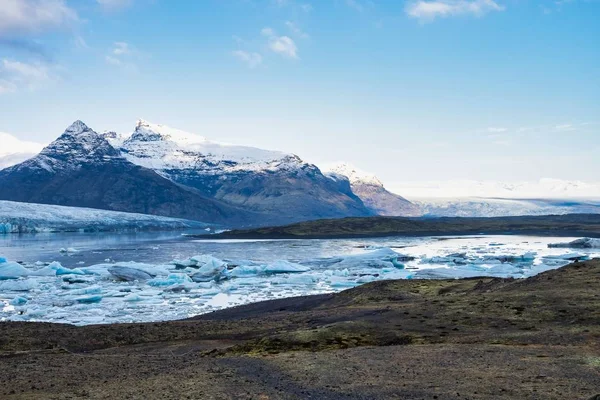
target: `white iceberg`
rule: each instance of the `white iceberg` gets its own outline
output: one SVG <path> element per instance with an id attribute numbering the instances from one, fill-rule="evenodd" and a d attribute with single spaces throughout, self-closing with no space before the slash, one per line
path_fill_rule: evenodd
<path id="1" fill-rule="evenodd" d="M 25 277 L 30 275 L 30 271 L 18 263 L 14 262 L 4 262 L 0 264 L 0 280 L 17 279 L 21 277 Z"/>
<path id="2" fill-rule="evenodd" d="M 549 248 L 565 248 L 588 249 L 600 249 L 600 239 L 594 238 L 580 238 L 582 239 L 577 239 L 573 241 L 565 243 L 553 243 L 548 245 Z"/>
<path id="3" fill-rule="evenodd" d="M 24 280 L 19 279 L 19 280 L 0 281 L 0 292 L 19 291 L 29 291 L 35 289 L 38 285 L 33 281 L 28 279 Z"/>

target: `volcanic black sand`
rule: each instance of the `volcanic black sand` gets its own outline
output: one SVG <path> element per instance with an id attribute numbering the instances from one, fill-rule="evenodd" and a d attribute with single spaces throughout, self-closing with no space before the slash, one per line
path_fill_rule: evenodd
<path id="1" fill-rule="evenodd" d="M 218 312 L 185 321 L 77 327 L 67 325 L 0 322 L 0 397 L 20 399 L 128 399 L 581 399 L 591 399 L 600 393 L 600 260 L 575 264 L 525 280 L 479 279 L 437 281 L 411 280 L 377 282 L 340 293 L 259 303 Z"/>
<path id="2" fill-rule="evenodd" d="M 479 234 L 556 236 L 577 236 L 600 237 L 600 214 L 569 214 L 567 215 L 529 216 L 482 218 L 465 218 L 459 217 L 425 218 L 390 217 L 381 216 L 371 217 L 359 217 L 335 219 L 326 219 L 296 223 L 291 225 L 227 231 L 217 235 L 190 235 L 202 239 L 226 238 L 273 239 L 288 238 L 292 239 L 321 238 L 346 238 L 396 236 L 472 235 Z"/>

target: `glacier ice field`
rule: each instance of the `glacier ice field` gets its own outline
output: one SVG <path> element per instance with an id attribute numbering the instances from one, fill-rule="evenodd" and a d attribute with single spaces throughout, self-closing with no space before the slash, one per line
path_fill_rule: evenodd
<path id="1" fill-rule="evenodd" d="M 149 233 L 145 234 L 49 234 L 0 236 L 0 320 L 57 322 L 80 325 L 110 323 L 144 322 L 182 319 L 225 308 L 259 301 L 296 296 L 337 292 L 373 281 L 393 279 L 446 279 L 480 277 L 524 278 L 577 261 L 600 256 L 600 241 L 563 238 L 520 236 L 484 236 L 450 237 L 301 240 L 198 240 L 183 236 L 179 233 Z"/>

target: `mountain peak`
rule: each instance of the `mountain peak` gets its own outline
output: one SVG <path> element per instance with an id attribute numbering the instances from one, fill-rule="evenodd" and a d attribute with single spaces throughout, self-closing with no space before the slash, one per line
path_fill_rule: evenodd
<path id="1" fill-rule="evenodd" d="M 85 123 L 80 120 L 77 120 L 71 124 L 65 131 L 65 133 L 72 134 L 79 134 L 85 132 L 92 131 Z"/>
<path id="2" fill-rule="evenodd" d="M 330 176 L 335 175 L 341 175 L 347 177 L 352 185 L 359 184 L 365 184 L 377 186 L 383 186 L 382 182 L 374 175 L 361 170 L 355 167 L 350 164 L 343 162 L 339 162 L 332 164 L 328 165 L 323 168 L 325 173 Z"/>

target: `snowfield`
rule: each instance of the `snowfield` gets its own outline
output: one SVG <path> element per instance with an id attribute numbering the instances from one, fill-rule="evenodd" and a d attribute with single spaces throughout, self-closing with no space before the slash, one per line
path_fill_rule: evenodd
<path id="1" fill-rule="evenodd" d="M 197 229 L 208 229 L 211 225 L 195 221 L 140 214 L 110 211 L 87 208 L 71 207 L 51 205 L 5 201 L 0 201 L 0 234 L 13 233 L 58 232 L 66 232 L 83 231 L 87 232 L 108 231 L 131 231 Z"/>
<path id="2" fill-rule="evenodd" d="M 295 155 L 245 146 L 241 146 L 211 141 L 201 136 L 159 124 L 155 124 L 142 120 L 138 120 L 135 130 L 129 137 L 108 138 L 109 142 L 116 148 L 120 149 L 126 159 L 135 164 L 158 171 L 185 170 L 194 170 L 200 173 L 211 174 L 218 174 L 244 171 L 261 172 L 282 169 L 293 169 L 301 167 L 304 163 Z"/>

